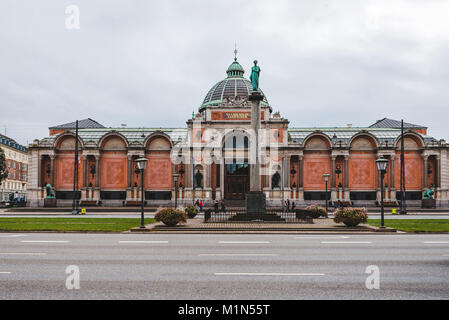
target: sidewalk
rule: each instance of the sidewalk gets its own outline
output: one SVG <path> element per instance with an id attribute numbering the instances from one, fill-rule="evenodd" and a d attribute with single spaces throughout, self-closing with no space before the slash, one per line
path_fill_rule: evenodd
<path id="1" fill-rule="evenodd" d="M 314 219 L 314 224 L 289 223 L 253 222 L 205 223 L 202 218 L 197 217 L 193 219 L 188 219 L 186 223 L 171 227 L 167 226 L 160 222 L 147 225 L 145 229 L 137 227 L 130 230 L 133 233 L 198 233 L 203 234 L 216 233 L 273 233 L 280 234 L 285 233 L 289 234 L 294 233 L 359 233 L 375 233 L 382 232 L 391 233 L 397 231 L 391 228 L 383 229 L 363 224 L 355 227 L 348 227 L 343 224 L 337 224 L 331 219 Z"/>

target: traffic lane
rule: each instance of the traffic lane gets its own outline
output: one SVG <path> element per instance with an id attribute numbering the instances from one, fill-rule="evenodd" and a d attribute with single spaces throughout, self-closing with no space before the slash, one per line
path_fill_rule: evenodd
<path id="1" fill-rule="evenodd" d="M 446 297 L 448 283 L 444 276 L 447 266 L 447 261 L 439 257 L 441 247 L 431 246 L 431 250 L 421 247 L 408 249 L 400 248 L 390 252 L 384 248 L 377 248 L 369 250 L 355 246 L 340 248 L 317 246 L 313 242 L 308 244 L 303 242 L 299 244 L 298 254 L 291 253 L 291 248 L 272 247 L 280 256 L 248 259 L 241 257 L 207 259 L 199 256 L 205 249 L 229 253 L 229 246 L 220 247 L 215 245 L 190 247 L 154 247 L 97 245 L 80 247 L 76 249 L 46 244 L 48 251 L 54 252 L 54 256 L 26 258 L 8 257 L 8 266 L 15 271 L 0 283 L 9 289 L 4 291 L 5 296 L 12 288 L 18 298 L 22 295 L 35 298 L 39 297 L 33 288 L 41 288 L 46 292 L 48 297 L 109 298 L 113 297 L 126 298 L 139 298 L 139 293 L 146 298 L 189 298 L 208 299 L 212 296 L 225 299 L 231 295 L 239 294 L 241 298 L 254 298 L 258 296 L 258 290 L 266 290 L 266 282 L 273 295 L 285 298 L 307 298 L 307 296 L 321 297 L 321 289 L 337 290 L 343 296 L 356 298 L 366 294 L 361 286 L 366 277 L 364 273 L 367 263 L 378 263 L 381 273 L 383 286 L 389 293 L 389 297 L 426 298 Z M 84 291 L 81 296 L 76 293 L 67 293 L 67 289 L 61 288 L 66 276 L 63 272 L 67 263 L 79 264 Z M 267 277 L 251 276 L 215 276 L 217 272 L 229 273 L 256 272 L 317 272 L 322 271 L 326 276 L 309 278 L 289 276 L 271 276 Z M 267 246 L 240 245 L 232 248 L 234 252 L 266 252 Z M 196 290 L 198 283 L 204 283 L 203 291 Z M 356 290 L 362 290 L 357 296 L 351 296 Z M 103 290 L 113 290 L 105 296 Z M 188 295 L 181 294 L 178 288 L 184 288 L 182 292 Z M 230 286 L 230 282 L 240 284 L 235 286 Z"/>

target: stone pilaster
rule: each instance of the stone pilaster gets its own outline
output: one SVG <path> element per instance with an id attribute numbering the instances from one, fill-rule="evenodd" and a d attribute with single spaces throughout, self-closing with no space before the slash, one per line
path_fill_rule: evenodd
<path id="1" fill-rule="evenodd" d="M 349 156 L 344 156 L 344 201 L 350 201 L 349 179 Z"/>
<path id="2" fill-rule="evenodd" d="M 55 155 L 50 155 L 50 182 L 52 187 L 54 187 L 54 172 L 55 168 L 54 163 L 55 159 Z"/>

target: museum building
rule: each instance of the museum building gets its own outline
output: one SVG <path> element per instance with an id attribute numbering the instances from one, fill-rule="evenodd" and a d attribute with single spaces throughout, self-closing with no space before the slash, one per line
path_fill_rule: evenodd
<path id="1" fill-rule="evenodd" d="M 211 204 L 214 200 L 243 201 L 250 188 L 250 148 L 252 141 L 250 128 L 251 112 L 250 94 L 253 86 L 244 76 L 244 70 L 236 58 L 227 70 L 227 77 L 213 86 L 207 93 L 197 113 L 187 120 L 185 128 L 107 128 L 92 119 L 79 121 L 78 191 L 74 195 L 75 137 L 75 123 L 51 127 L 49 136 L 29 144 L 28 206 L 43 206 L 47 183 L 54 187 L 58 206 L 70 205 L 74 196 L 81 200 L 81 205 L 123 206 L 139 204 L 140 199 L 140 174 L 135 161 L 142 156 L 149 160 L 144 175 L 144 190 L 147 204 L 156 206 L 173 204 L 176 197 L 178 203 L 190 203 L 197 198 Z M 380 176 L 375 162 L 380 156 L 389 160 L 384 182 L 384 196 L 386 203 L 395 204 L 399 198 L 400 178 L 401 122 L 385 118 L 368 127 L 301 128 L 290 127 L 289 121 L 273 110 L 265 94 L 260 109 L 264 160 L 261 165 L 261 184 L 269 205 L 278 206 L 284 198 L 295 202 L 296 206 L 325 201 L 350 203 L 354 205 L 375 206 L 380 202 Z M 404 123 L 405 175 L 406 198 L 410 206 L 420 206 L 424 191 L 428 188 L 434 189 L 437 206 L 449 206 L 449 172 L 448 145 L 443 139 L 439 140 L 427 135 L 427 127 Z M 327 192 L 323 176 L 330 173 Z"/>

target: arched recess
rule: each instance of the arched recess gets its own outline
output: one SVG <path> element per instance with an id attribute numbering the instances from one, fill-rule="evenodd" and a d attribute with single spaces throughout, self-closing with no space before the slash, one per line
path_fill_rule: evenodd
<path id="1" fill-rule="evenodd" d="M 223 145 L 222 153 L 226 164 L 239 163 L 243 163 L 248 162 L 249 153 L 248 152 L 251 142 L 250 133 L 243 129 L 237 129 L 230 132 L 223 136 L 222 141 L 222 147 Z"/>
<path id="2" fill-rule="evenodd" d="M 331 141 L 326 135 L 318 133 L 313 133 L 304 140 L 303 182 L 304 191 L 320 191 L 325 190 L 325 183 L 323 179 L 323 174 L 327 173 L 331 174 L 331 160 L 330 155 Z"/>
<path id="3" fill-rule="evenodd" d="M 378 179 L 377 180 L 378 174 L 376 164 L 377 142 L 376 138 L 369 134 L 363 133 L 355 135 L 350 141 L 350 152 L 348 166 L 349 188 L 354 191 L 374 191 L 377 189 Z M 386 177 L 385 182 L 390 180 Z"/>
<path id="4" fill-rule="evenodd" d="M 406 191 L 421 191 L 424 186 L 424 162 L 421 154 L 421 150 L 423 146 L 423 140 L 419 135 L 413 132 L 409 132 L 404 135 L 404 157 L 405 179 L 405 187 Z M 400 136 L 396 141 L 395 173 L 395 186 L 398 190 L 400 187 L 400 164 L 401 142 Z"/>
<path id="5" fill-rule="evenodd" d="M 105 190 L 111 190 L 122 191 L 126 189 L 128 184 L 127 177 L 128 168 L 127 153 L 127 147 L 128 143 L 125 137 L 118 133 L 113 132 L 105 135 L 100 141 L 100 171 L 100 189 Z"/>
<path id="6" fill-rule="evenodd" d="M 55 141 L 55 154 L 56 156 L 54 162 L 54 187 L 58 190 L 73 190 L 74 182 L 75 154 L 75 145 L 76 139 L 74 134 L 68 132 L 60 135 Z M 78 161 L 78 177 L 79 187 L 82 187 L 82 174 L 83 170 L 82 155 L 83 141 L 79 136 L 78 150 L 79 154 Z M 50 163 L 49 161 L 42 169 L 47 170 Z"/>
<path id="7" fill-rule="evenodd" d="M 149 136 L 145 142 L 146 156 L 148 160 L 148 166 L 145 172 L 145 188 L 149 190 L 171 190 L 173 183 L 173 169 L 170 157 L 170 153 L 172 146 L 170 138 L 166 135 L 161 133 L 157 133 Z"/>

